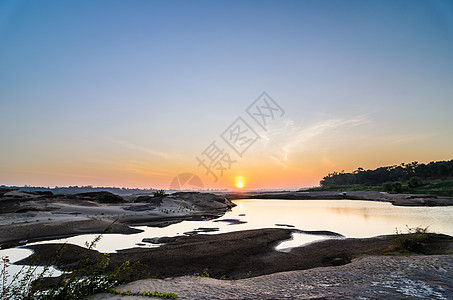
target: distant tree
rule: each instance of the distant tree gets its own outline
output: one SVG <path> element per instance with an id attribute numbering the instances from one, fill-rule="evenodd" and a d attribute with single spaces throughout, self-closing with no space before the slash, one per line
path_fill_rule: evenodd
<path id="1" fill-rule="evenodd" d="M 414 176 L 410 178 L 408 182 L 408 187 L 413 188 L 415 188 L 423 185 L 423 184 L 422 180 L 418 177 L 416 176 Z"/>
<path id="2" fill-rule="evenodd" d="M 397 193 L 398 193 L 402 192 L 403 188 L 402 183 L 398 181 L 394 182 L 392 184 L 392 190 Z"/>
<path id="3" fill-rule="evenodd" d="M 393 188 L 392 182 L 384 182 L 382 185 L 383 190 L 386 192 L 391 192 Z"/>
<path id="4" fill-rule="evenodd" d="M 334 172 L 330 173 L 321 180 L 320 183 L 322 187 L 331 186 L 358 184 L 372 186 L 377 186 L 382 185 L 387 182 L 407 182 L 409 186 L 412 185 L 423 184 L 423 180 L 429 180 L 453 178 L 453 160 L 448 161 L 431 162 L 428 164 L 421 164 L 416 161 L 411 162 L 411 163 L 382 167 L 372 170 L 364 170 L 360 167 L 356 170 L 350 173 L 340 172 Z M 420 181 L 413 179 L 410 183 L 411 177 L 417 177 Z"/>

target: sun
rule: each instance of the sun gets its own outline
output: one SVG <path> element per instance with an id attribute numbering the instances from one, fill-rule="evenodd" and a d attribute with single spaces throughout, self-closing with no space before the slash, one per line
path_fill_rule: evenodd
<path id="1" fill-rule="evenodd" d="M 245 182 L 244 177 L 240 176 L 237 176 L 235 179 L 235 187 L 239 189 L 240 189 L 244 188 L 245 184 Z"/>

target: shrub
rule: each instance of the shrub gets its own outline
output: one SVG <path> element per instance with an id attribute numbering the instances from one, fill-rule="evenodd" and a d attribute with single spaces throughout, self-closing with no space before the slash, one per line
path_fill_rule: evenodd
<path id="1" fill-rule="evenodd" d="M 403 186 L 402 186 L 401 182 L 396 181 L 398 182 L 393 182 L 392 185 L 392 190 L 397 193 L 399 193 L 403 190 Z"/>
<path id="2" fill-rule="evenodd" d="M 408 182 L 408 186 L 411 188 L 415 188 L 423 185 L 423 184 L 422 180 L 418 177 L 414 176 L 415 177 L 411 177 Z"/>
<path id="3" fill-rule="evenodd" d="M 392 182 L 384 182 L 382 185 L 383 190 L 386 192 L 391 192 L 393 187 Z"/>
<path id="4" fill-rule="evenodd" d="M 445 237 L 443 235 L 428 233 L 428 227 L 424 228 L 419 227 L 413 228 L 407 227 L 407 233 L 403 233 L 403 232 L 396 229 L 397 236 L 395 240 L 395 244 L 392 245 L 382 252 L 383 254 L 398 255 L 408 255 L 413 253 L 420 254 L 435 254 L 433 250 L 429 249 L 427 242 L 430 237 L 441 238 Z M 443 251 L 438 252 L 439 254 Z"/>
<path id="5" fill-rule="evenodd" d="M 206 277 L 210 277 L 210 275 L 208 269 L 209 268 L 205 268 L 201 274 L 199 273 L 194 273 L 193 276 Z"/>
<path id="6" fill-rule="evenodd" d="M 408 233 L 404 234 L 397 231 L 398 235 L 397 240 L 397 246 L 400 250 L 407 251 L 415 253 L 425 253 L 425 247 L 424 242 L 429 238 L 428 231 L 428 227 L 424 228 L 419 227 L 413 228 L 408 228 Z"/>
<path id="7" fill-rule="evenodd" d="M 153 195 L 155 196 L 153 197 L 164 197 L 168 195 L 168 194 L 165 193 L 165 190 L 162 189 L 160 190 L 155 191 Z"/>
<path id="8" fill-rule="evenodd" d="M 394 192 L 399 193 L 403 190 L 403 186 L 402 186 L 401 182 L 395 181 L 397 182 L 384 182 L 382 185 L 383 190 L 386 192 Z"/>

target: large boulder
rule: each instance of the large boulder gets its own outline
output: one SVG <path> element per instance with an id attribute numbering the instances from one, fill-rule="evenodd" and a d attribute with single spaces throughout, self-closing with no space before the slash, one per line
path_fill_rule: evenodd
<path id="1" fill-rule="evenodd" d="M 165 197 L 164 200 L 165 202 L 165 198 L 184 201 L 196 207 L 201 210 L 211 211 L 212 210 L 226 210 L 230 209 L 236 205 L 226 198 L 221 196 L 209 193 L 191 192 L 177 192 Z"/>
<path id="2" fill-rule="evenodd" d="M 93 201 L 101 203 L 124 203 L 125 201 L 123 198 L 115 194 L 105 191 L 101 191 L 99 192 L 93 192 L 79 193 L 74 195 L 77 199 L 82 200 Z"/>

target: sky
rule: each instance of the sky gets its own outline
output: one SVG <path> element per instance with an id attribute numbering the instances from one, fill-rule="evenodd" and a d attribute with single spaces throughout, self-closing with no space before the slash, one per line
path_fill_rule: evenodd
<path id="1" fill-rule="evenodd" d="M 57 186 L 80 185 L 156 188 L 169 188 L 173 179 L 184 172 L 198 177 L 204 188 L 232 188 L 240 180 L 247 189 L 292 189 L 318 185 L 322 177 L 333 171 L 352 171 L 360 167 L 367 169 L 413 161 L 423 162 L 453 159 L 453 1 L 404 1 L 171 1 L 37 1 L 5 0 L 0 2 L 0 184 L 13 185 Z M 252 116 L 267 119 L 264 129 Z M 248 109 L 261 109 L 261 116 L 247 113 Z"/>

